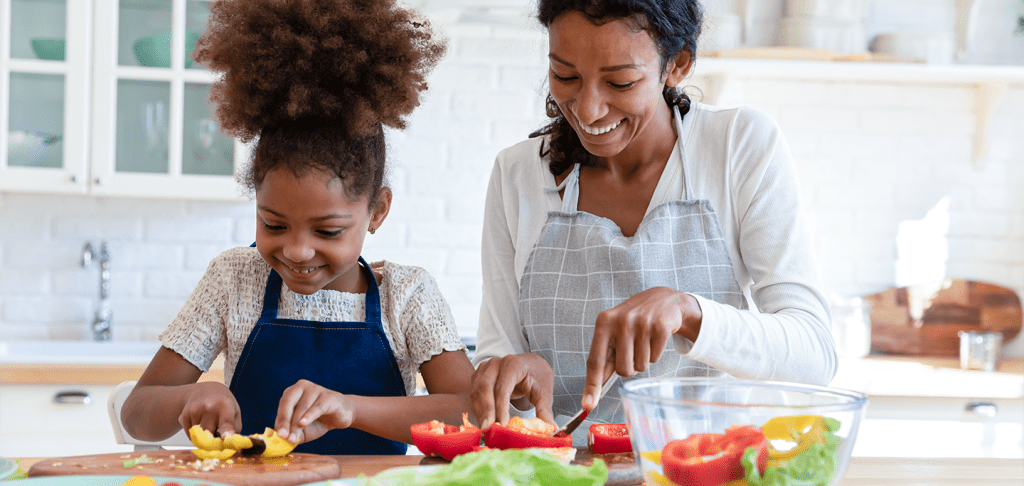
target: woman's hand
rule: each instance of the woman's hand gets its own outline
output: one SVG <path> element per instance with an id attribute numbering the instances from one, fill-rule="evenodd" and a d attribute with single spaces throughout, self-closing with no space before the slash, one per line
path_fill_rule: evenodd
<path id="1" fill-rule="evenodd" d="M 531 353 L 508 355 L 501 358 L 492 358 L 481 363 L 473 374 L 470 395 L 474 412 L 483 430 L 493 423 L 507 423 L 509 419 L 508 405 L 514 400 L 518 400 L 525 406 L 524 398 L 536 408 L 537 417 L 554 424 L 551 407 L 553 399 L 553 371 L 548 362 L 538 355 Z"/>
<path id="2" fill-rule="evenodd" d="M 195 384 L 186 396 L 184 406 L 178 420 L 184 430 L 188 431 L 191 427 L 198 424 L 204 429 L 222 437 L 228 436 L 241 430 L 242 425 L 240 409 L 236 399 L 227 386 L 218 382 L 201 382 Z"/>
<path id="3" fill-rule="evenodd" d="M 299 380 L 296 384 L 291 386 L 284 391 L 280 402 L 275 427 L 278 434 L 294 443 L 302 443 L 311 441 L 320 437 L 330 430 L 350 427 L 354 420 L 354 409 L 344 395 L 306 380 Z"/>
<path id="4" fill-rule="evenodd" d="M 636 294 L 615 307 L 601 312 L 596 319 L 594 334 L 587 362 L 587 373 L 582 406 L 587 409 L 592 409 L 605 379 L 611 375 L 613 370 L 621 376 L 627 377 L 646 370 L 649 364 L 659 360 L 668 341 L 675 332 L 695 342 L 699 332 L 702 314 L 696 299 L 689 295 L 666 287 L 655 287 Z"/>

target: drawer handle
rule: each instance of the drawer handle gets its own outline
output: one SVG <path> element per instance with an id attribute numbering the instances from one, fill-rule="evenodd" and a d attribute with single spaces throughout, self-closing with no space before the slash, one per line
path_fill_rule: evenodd
<path id="1" fill-rule="evenodd" d="M 93 399 L 90 393 L 83 391 L 60 391 L 55 394 L 53 398 L 53 403 L 60 405 L 87 405 L 91 403 Z"/>
<path id="2" fill-rule="evenodd" d="M 991 418 L 996 416 L 998 412 L 998 408 L 994 403 L 988 402 L 970 402 L 965 406 L 965 411 L 979 416 Z"/>

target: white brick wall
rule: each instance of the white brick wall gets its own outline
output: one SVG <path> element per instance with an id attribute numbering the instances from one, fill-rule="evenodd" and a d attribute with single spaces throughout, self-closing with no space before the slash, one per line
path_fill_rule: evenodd
<path id="1" fill-rule="evenodd" d="M 1011 287 L 1024 294 L 1024 166 L 1024 87 L 1013 86 L 993 121 L 988 156 L 979 170 L 971 165 L 974 118 L 974 91 L 967 85 L 931 85 L 736 78 L 729 84 L 738 101 L 762 109 L 779 121 L 795 156 L 824 285 L 829 292 L 860 294 L 885 289 L 895 282 L 896 232 L 901 221 L 921 219 L 942 197 L 950 197 L 947 270 L 950 276 L 983 280 Z M 451 42 L 448 56 L 431 77 L 429 98 L 411 118 L 408 131 L 389 133 L 394 204 L 385 226 L 367 240 L 364 256 L 422 266 L 434 275 L 453 310 L 462 334 L 474 335 L 480 300 L 479 245 L 483 200 L 495 153 L 522 139 L 542 122 L 547 37 L 536 26 L 455 22 L 451 11 L 436 11 Z M 173 318 L 212 257 L 227 248 L 251 243 L 255 227 L 252 203 L 220 203 L 0 193 L 0 339 L 86 339 L 98 292 L 98 268 L 79 268 L 82 244 L 107 240 L 112 258 L 112 297 L 115 339 L 150 340 Z M 874 1 L 869 18 L 879 31 L 910 23 L 948 23 L 951 16 L 941 0 Z M 465 6 L 470 0 L 420 0 L 424 6 Z M 525 11 L 526 0 L 502 0 L 505 11 Z M 1024 357 L 1024 340 L 1017 338 L 1006 352 Z M 924 19 L 891 12 L 930 11 Z M 781 1 L 773 0 L 766 11 L 776 13 Z M 702 79 L 692 78 L 689 83 L 702 88 Z"/>

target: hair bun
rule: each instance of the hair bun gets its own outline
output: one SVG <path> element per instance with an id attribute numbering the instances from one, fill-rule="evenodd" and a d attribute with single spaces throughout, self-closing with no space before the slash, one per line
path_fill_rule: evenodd
<path id="1" fill-rule="evenodd" d="M 400 129 L 406 126 L 405 118 L 420 102 L 420 93 L 426 89 L 426 76 L 446 52 L 446 41 L 433 33 L 427 20 L 418 18 L 416 12 L 398 6 L 394 0 L 218 0 L 211 6 L 208 27 L 196 46 L 194 57 L 196 61 L 224 75 L 211 86 L 210 100 L 217 104 L 217 117 L 223 132 L 249 142 L 266 126 L 286 126 L 302 119 L 343 126 L 347 132 L 357 136 L 365 135 L 380 124 Z"/>

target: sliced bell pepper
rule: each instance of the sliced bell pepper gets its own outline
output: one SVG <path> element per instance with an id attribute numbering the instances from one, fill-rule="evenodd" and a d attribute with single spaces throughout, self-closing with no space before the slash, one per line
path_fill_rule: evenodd
<path id="1" fill-rule="evenodd" d="M 263 434 L 254 434 L 247 436 L 236 434 L 224 439 L 217 437 L 197 424 L 189 429 L 190 441 L 198 448 L 192 451 L 199 459 L 214 459 L 225 460 L 233 456 L 240 451 L 242 455 L 269 458 L 282 457 L 291 452 L 297 445 L 279 436 L 274 429 L 267 427 Z"/>
<path id="2" fill-rule="evenodd" d="M 487 447 L 499 449 L 520 449 L 534 447 L 551 448 L 572 447 L 572 437 L 563 431 L 551 436 L 556 430 L 555 426 L 537 418 L 531 419 L 525 419 L 518 417 L 513 417 L 506 426 L 496 423 L 491 425 L 484 434 L 484 442 Z"/>
<path id="3" fill-rule="evenodd" d="M 745 471 L 742 461 L 743 454 L 749 448 L 753 448 L 757 453 L 758 465 L 763 469 L 768 463 L 768 444 L 766 436 L 757 426 L 733 426 L 726 430 L 724 434 L 693 434 L 684 439 L 671 441 L 662 449 L 662 458 L 664 475 L 675 484 L 691 486 L 719 486 L 744 477 Z"/>
<path id="4" fill-rule="evenodd" d="M 783 451 L 777 449 L 769 442 L 769 466 L 776 466 L 797 456 L 808 450 L 813 444 L 825 442 L 825 431 L 833 431 L 838 428 L 838 421 L 820 416 L 810 415 L 802 415 L 800 416 L 786 416 L 772 418 L 763 425 L 762 430 L 769 440 L 780 440 L 795 443 L 792 447 Z"/>
<path id="5" fill-rule="evenodd" d="M 468 414 L 463 413 L 463 426 L 451 426 L 435 420 L 430 422 L 411 425 L 410 430 L 414 445 L 425 455 L 439 455 L 444 458 L 450 460 L 459 455 L 473 451 L 480 445 L 481 430 L 468 421 Z"/>
<path id="6" fill-rule="evenodd" d="M 632 447 L 627 429 L 624 423 L 618 424 L 594 424 L 590 425 L 589 430 L 588 443 L 590 448 L 593 452 L 598 454 L 621 453 L 632 452 Z"/>

